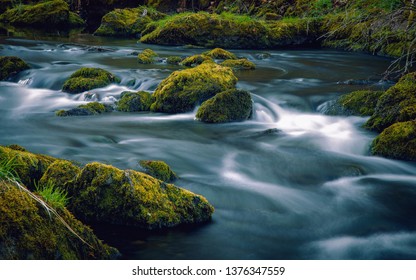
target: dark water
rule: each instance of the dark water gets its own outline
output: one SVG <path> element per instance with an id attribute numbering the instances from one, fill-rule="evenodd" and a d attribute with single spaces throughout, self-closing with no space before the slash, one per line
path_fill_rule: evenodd
<path id="1" fill-rule="evenodd" d="M 98 226 L 96 231 L 100 238 L 120 249 L 126 259 L 402 259 L 416 259 L 416 224 L 412 215 L 416 210 L 416 164 L 369 156 L 368 148 L 375 135 L 360 128 L 366 119 L 358 117 L 332 117 L 323 115 L 318 111 L 328 101 L 341 94 L 363 87 L 343 84 L 338 81 L 375 79 L 389 64 L 388 60 L 367 55 L 325 50 L 270 51 L 271 58 L 262 60 L 256 59 L 257 51 L 236 51 L 237 55 L 247 57 L 257 64 L 258 70 L 239 73 L 238 87 L 248 89 L 252 94 L 255 110 L 253 119 L 247 122 L 215 125 L 204 124 L 194 120 L 194 112 L 177 115 L 150 113 L 111 113 L 99 116 L 58 118 L 54 114 L 55 110 L 73 107 L 91 100 L 113 103 L 124 90 L 154 90 L 158 83 L 179 67 L 163 64 L 139 65 L 130 53 L 150 47 L 125 40 L 108 40 L 87 36 L 77 38 L 76 42 L 1 38 L 1 55 L 16 55 L 28 61 L 32 67 L 10 82 L 0 82 L 0 143 L 4 145 L 14 143 L 24 146 L 29 150 L 84 163 L 98 161 L 124 168 L 137 169 L 139 159 L 160 159 L 170 164 L 180 177 L 176 184 L 206 197 L 216 208 L 212 222 L 198 227 L 180 228 L 151 233 L 133 229 Z M 122 78 L 121 84 L 93 90 L 89 94 L 69 95 L 60 91 L 63 81 L 80 66 L 103 67 Z M 162 56 L 199 54 L 204 49 L 150 46 Z"/>

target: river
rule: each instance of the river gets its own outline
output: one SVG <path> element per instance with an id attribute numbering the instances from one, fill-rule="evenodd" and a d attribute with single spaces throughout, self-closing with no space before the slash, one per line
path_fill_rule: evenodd
<path id="1" fill-rule="evenodd" d="M 131 53 L 150 47 L 162 57 L 173 55 L 185 56 L 200 53 L 206 49 L 142 45 L 134 40 L 119 40 L 82 35 L 71 39 L 59 37 L 44 39 L 0 37 L 0 55 L 16 55 L 28 62 L 33 68 L 23 72 L 11 82 L 0 82 L 0 145 L 19 144 L 31 151 L 75 161 L 83 164 L 94 161 L 107 163 L 123 169 L 139 169 L 138 160 L 157 159 L 166 161 L 181 178 L 174 183 L 204 196 L 216 207 L 212 222 L 203 225 L 148 232 L 130 228 L 96 225 L 95 230 L 100 239 L 118 248 L 126 259 L 416 259 L 416 224 L 412 217 L 416 210 L 416 164 L 370 156 L 369 147 L 376 134 L 360 128 L 367 118 L 323 115 L 320 111 L 324 104 L 342 94 L 364 87 L 347 81 L 376 80 L 389 64 L 389 60 L 364 54 L 327 50 L 277 50 L 267 51 L 271 56 L 265 59 L 258 59 L 259 50 L 233 50 L 237 55 L 246 57 L 256 63 L 257 70 L 236 73 L 239 79 L 237 86 L 250 91 L 254 102 L 253 118 L 249 121 L 224 124 L 205 124 L 194 120 L 195 112 L 175 115 L 156 113 L 125 113 L 117 112 L 85 117 L 55 117 L 54 112 L 59 109 L 68 109 L 92 100 L 114 102 L 124 90 L 152 90 L 173 71 L 183 68 L 164 64 L 140 65 Z M 59 89 L 70 74 L 82 66 L 105 68 L 121 78 L 122 83 L 76 95 L 65 94 Z M 384 88 L 389 85 L 377 83 L 374 88 Z"/>

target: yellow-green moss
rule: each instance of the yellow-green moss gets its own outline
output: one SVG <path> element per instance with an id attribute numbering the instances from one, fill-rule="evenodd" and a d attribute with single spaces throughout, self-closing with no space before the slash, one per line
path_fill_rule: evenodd
<path id="1" fill-rule="evenodd" d="M 30 68 L 28 64 L 26 62 L 19 58 L 14 56 L 0 56 L 0 80 L 6 80 L 10 78 L 18 73 L 22 71 Z"/>
<path id="2" fill-rule="evenodd" d="M 161 19 L 166 15 L 161 13 L 150 7 L 141 6 L 137 8 L 116 9 L 108 13 L 102 18 L 100 27 L 95 31 L 94 35 L 105 36 L 128 37 L 140 37 L 142 32 L 150 22 Z"/>
<path id="3" fill-rule="evenodd" d="M 390 158 L 397 159 L 405 160 L 416 161 L 416 120 L 405 122 L 399 122 L 392 125 L 384 130 L 380 135 L 376 137 L 372 144 L 371 151 L 373 155 L 377 155 Z"/>
<path id="4" fill-rule="evenodd" d="M 25 259 L 105 259 L 115 258 L 119 254 L 117 250 L 104 244 L 93 234 L 92 230 L 74 218 L 72 214 L 65 209 L 60 210 L 59 214 L 72 229 L 90 245 L 87 245 L 67 229 L 54 215 L 50 215 L 41 205 L 33 200 L 29 195 L 22 191 L 12 184 L 0 180 L 0 259 L 18 260 Z"/>
<path id="5" fill-rule="evenodd" d="M 374 113 L 365 125 L 365 127 L 377 131 L 381 131 L 393 124 L 397 122 L 409 121 L 416 119 L 416 72 L 408 74 L 401 78 L 398 83 L 386 91 L 379 99 Z"/>
<path id="6" fill-rule="evenodd" d="M 155 57 L 157 57 L 157 53 L 150 49 L 145 49 L 139 54 L 138 55 L 138 62 L 141 64 L 150 64 L 155 62 Z"/>
<path id="7" fill-rule="evenodd" d="M 250 95 L 247 91 L 235 89 L 223 91 L 212 98 L 204 102 L 200 107 L 196 115 L 196 118 L 203 122 L 212 123 L 220 123 L 236 121 L 240 121 L 247 120 L 252 114 L 252 104 L 253 102 Z"/>
<path id="8" fill-rule="evenodd" d="M 167 57 L 167 61 L 166 59 L 167 64 L 174 65 L 179 65 L 180 63 L 183 59 L 181 57 L 177 56 L 171 56 Z"/>
<path id="9" fill-rule="evenodd" d="M 177 177 L 177 176 L 165 162 L 157 160 L 142 160 L 138 163 L 145 169 L 145 172 L 154 177 L 165 182 L 169 182 L 173 181 L 178 178 Z"/>
<path id="10" fill-rule="evenodd" d="M 222 62 L 220 65 L 231 68 L 234 70 L 255 70 L 256 66 L 254 63 L 244 58 L 242 59 L 228 59 Z"/>
<path id="11" fill-rule="evenodd" d="M 59 110 L 55 112 L 56 117 L 57 116 L 63 117 L 72 116 L 83 116 L 96 115 L 101 114 L 106 112 L 110 112 L 114 109 L 109 105 L 104 104 L 97 102 L 89 102 L 89 103 L 81 105 L 78 106 L 78 107 L 67 110 Z"/>
<path id="12" fill-rule="evenodd" d="M 51 183 L 56 186 L 67 191 L 69 191 L 73 186 L 74 180 L 81 169 L 77 166 L 70 162 L 65 160 L 57 160 L 47 167 L 43 175 L 39 181 L 39 184 L 44 185 Z"/>
<path id="13" fill-rule="evenodd" d="M 146 174 L 131 170 L 121 170 L 111 166 L 98 163 L 91 163 L 86 165 L 78 175 L 70 194 L 72 196 L 70 209 L 83 220 L 135 226 L 146 228 L 154 228 L 169 227 L 184 223 L 197 223 L 209 220 L 213 212 L 213 208 L 206 199 L 170 184 L 164 183 Z"/>
<path id="14" fill-rule="evenodd" d="M 171 113 L 179 113 L 193 110 L 195 106 L 212 97 L 219 92 L 229 89 L 235 88 L 237 80 L 230 68 L 221 66 L 214 63 L 204 63 L 196 67 L 174 72 L 167 78 L 160 83 L 153 94 L 154 102 L 151 106 L 152 111 Z"/>
<path id="15" fill-rule="evenodd" d="M 374 113 L 378 100 L 385 91 L 360 90 L 343 95 L 339 98 L 327 109 L 326 114 L 333 115 L 351 115 L 366 116 L 370 116 Z"/>
<path id="16" fill-rule="evenodd" d="M 209 51 L 203 53 L 203 55 L 205 55 L 212 58 L 213 59 L 221 59 L 225 60 L 230 59 L 237 59 L 237 56 L 234 54 L 221 48 L 216 48 Z"/>
<path id="17" fill-rule="evenodd" d="M 120 99 L 117 103 L 117 105 L 116 109 L 119 111 L 128 112 L 132 112 L 149 111 L 152 102 L 152 98 L 150 93 L 144 91 L 134 92 L 130 92 L 126 91 L 121 94 Z"/>
<path id="18" fill-rule="evenodd" d="M 35 184 L 43 175 L 47 169 L 56 159 L 48 156 L 38 154 L 34 154 L 26 151 L 22 151 L 0 146 L 0 159 L 14 159 L 16 166 L 15 171 L 19 178 L 22 183 L 32 190 L 34 190 Z"/>
<path id="19" fill-rule="evenodd" d="M 50 28 L 63 27 L 71 27 L 83 25 L 86 23 L 77 15 L 70 12 L 68 4 L 62 0 L 52 0 L 48 1 L 44 1 L 31 5 L 19 5 L 16 7 L 8 10 L 0 16 L 0 21 L 7 22 L 14 25 L 37 26 Z"/>
<path id="20" fill-rule="evenodd" d="M 198 55 L 194 55 L 186 58 L 182 60 L 180 64 L 184 66 L 190 67 L 194 67 L 199 65 L 207 61 L 212 62 L 213 62 L 212 58 L 208 56 L 199 54 Z"/>
<path id="21" fill-rule="evenodd" d="M 63 92 L 73 93 L 73 94 L 82 92 L 96 88 L 104 87 L 112 83 L 119 83 L 121 80 L 111 73 L 103 69 L 97 68 L 90 68 L 84 67 L 74 72 L 64 84 L 62 88 Z"/>

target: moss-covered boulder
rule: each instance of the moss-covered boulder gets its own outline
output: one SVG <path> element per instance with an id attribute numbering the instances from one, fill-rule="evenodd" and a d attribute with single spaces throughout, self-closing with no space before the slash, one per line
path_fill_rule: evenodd
<path id="1" fill-rule="evenodd" d="M 166 62 L 167 64 L 174 65 L 179 65 L 182 61 L 183 59 L 181 57 L 177 56 L 169 56 L 168 58 L 167 56 Z"/>
<path id="2" fill-rule="evenodd" d="M 225 90 L 235 88 L 237 80 L 233 73 L 232 69 L 218 65 L 214 63 L 204 63 L 196 67 L 174 72 L 167 78 L 160 83 L 153 94 L 154 102 L 151 106 L 152 111 L 171 113 L 178 113 L 187 112 L 193 110 L 197 105 L 214 96 L 218 93 Z"/>
<path id="3" fill-rule="evenodd" d="M 101 20 L 101 24 L 94 34 L 101 36 L 128 37 L 140 37 L 142 32 L 151 21 L 163 19 L 166 15 L 150 7 L 141 6 L 137 8 L 116 9 L 106 14 Z"/>
<path id="4" fill-rule="evenodd" d="M 235 48 L 268 48 L 268 30 L 265 25 L 258 21 L 247 16 L 234 15 L 229 13 L 215 14 L 211 14 L 204 12 L 188 13 L 177 14 L 158 22 L 150 29 L 143 31 L 143 36 L 140 40 L 144 43 L 167 45 L 194 45 L 210 47 Z"/>
<path id="5" fill-rule="evenodd" d="M 214 97 L 204 102 L 200 107 L 196 115 L 196 118 L 203 122 L 212 123 L 220 123 L 236 121 L 243 121 L 248 119 L 252 114 L 252 107 L 253 102 L 251 98 L 250 93 L 243 90 L 234 89 L 220 92 Z"/>
<path id="6" fill-rule="evenodd" d="M 59 210 L 59 215 L 65 222 L 78 236 L 72 232 L 54 215 L 50 213 L 41 205 L 26 193 L 11 183 L 0 181 L 0 259 L 17 260 L 30 259 L 111 259 L 118 256 L 118 251 L 102 243 L 94 234 L 91 229 L 86 226 L 79 221 L 69 212 L 65 209 Z"/>
<path id="7" fill-rule="evenodd" d="M 22 183 L 30 189 L 33 190 L 35 189 L 35 184 L 43 175 L 47 169 L 56 159 L 45 155 L 31 153 L 26 151 L 18 150 L 1 146 L 0 147 L 0 160 L 10 160 L 13 164 L 13 168 L 16 174 Z"/>
<path id="8" fill-rule="evenodd" d="M 104 104 L 97 102 L 89 102 L 89 103 L 81 105 L 78 106 L 78 107 L 67 110 L 60 110 L 56 112 L 56 116 L 64 117 L 69 116 L 85 116 L 103 114 L 101 113 L 109 112 L 113 111 L 113 110 L 112 106 L 105 104 Z"/>
<path id="9" fill-rule="evenodd" d="M 351 115 L 366 116 L 370 116 L 374 113 L 378 100 L 385 91 L 359 90 L 344 95 L 340 97 L 331 104 L 328 107 L 325 112 L 326 114 L 331 115 Z"/>
<path id="10" fill-rule="evenodd" d="M 13 25 L 50 28 L 71 27 L 76 27 L 84 25 L 85 23 L 78 15 L 70 11 L 69 6 L 64 0 L 51 0 L 49 1 L 44 1 L 31 5 L 19 5 L 14 8 L 8 10 L 1 15 L 0 16 L 0 21 L 9 23 Z"/>
<path id="11" fill-rule="evenodd" d="M 50 164 L 43 174 L 39 181 L 39 185 L 46 185 L 49 183 L 55 186 L 59 186 L 59 188 L 64 190 L 68 192 L 73 186 L 75 179 L 79 172 L 80 172 L 81 168 L 70 162 L 70 161 L 58 159 L 51 164 Z"/>
<path id="12" fill-rule="evenodd" d="M 397 159 L 405 160 L 416 161 L 416 120 L 405 122 L 399 122 L 394 124 L 387 128 L 378 136 L 373 140 L 371 151 L 373 155 L 377 155 L 390 158 Z"/>
<path id="13" fill-rule="evenodd" d="M 413 72 L 402 77 L 397 84 L 386 91 L 379 99 L 374 113 L 364 126 L 367 128 L 380 132 L 394 123 L 408 121 L 416 119 L 416 72 Z"/>
<path id="14" fill-rule="evenodd" d="M 0 56 L 0 80 L 6 80 L 12 77 L 20 72 L 30 68 L 28 64 L 26 62 L 19 58 L 14 56 Z"/>
<path id="15" fill-rule="evenodd" d="M 242 59 L 228 59 L 222 62 L 220 65 L 231 68 L 234 70 L 254 70 L 256 69 L 256 65 L 252 62 L 244 58 Z"/>
<path id="16" fill-rule="evenodd" d="M 205 198 L 170 184 L 165 183 L 146 174 L 131 170 L 121 170 L 111 166 L 99 163 L 92 163 L 86 165 L 78 175 L 72 189 L 69 194 L 72 196 L 70 208 L 82 220 L 134 226 L 153 229 L 154 228 L 170 227 L 185 223 L 195 223 L 204 222 L 210 219 L 214 209 Z"/>
<path id="17" fill-rule="evenodd" d="M 103 69 L 99 68 L 93 68 L 83 67 L 72 74 L 69 78 L 64 84 L 62 88 L 62 91 L 74 94 L 97 88 L 104 87 L 112 83 L 119 83 L 121 80 L 111 73 Z"/>
<path id="18" fill-rule="evenodd" d="M 146 49 L 139 53 L 137 59 L 138 57 L 138 63 L 143 64 L 150 64 L 155 62 L 155 57 L 157 57 L 157 53 L 150 49 Z"/>
<path id="19" fill-rule="evenodd" d="M 167 165 L 164 161 L 154 160 L 142 160 L 138 163 L 145 169 L 145 173 L 146 173 L 156 178 L 165 182 L 171 182 L 177 179 L 177 175 L 171 169 L 168 164 Z"/>
<path id="20" fill-rule="evenodd" d="M 136 92 L 132 92 L 126 91 L 121 94 L 120 99 L 117 103 L 117 105 L 116 109 L 119 111 L 128 112 L 132 112 L 149 111 L 152 103 L 152 98 L 150 93 L 143 91 Z"/>
<path id="21" fill-rule="evenodd" d="M 224 60 L 231 59 L 237 59 L 237 56 L 234 54 L 221 48 L 216 48 L 209 51 L 203 53 L 203 55 L 205 55 L 212 58 L 213 59 L 220 59 Z"/>
<path id="22" fill-rule="evenodd" d="M 213 62 L 213 59 L 210 57 L 205 55 L 197 54 L 186 58 L 182 60 L 180 64 L 184 66 L 190 67 L 194 67 L 199 65 L 205 62 Z"/>

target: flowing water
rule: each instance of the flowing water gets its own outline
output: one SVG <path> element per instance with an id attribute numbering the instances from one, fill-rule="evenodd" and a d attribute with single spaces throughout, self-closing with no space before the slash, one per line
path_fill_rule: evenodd
<path id="1" fill-rule="evenodd" d="M 254 103 L 253 119 L 245 122 L 213 125 L 201 123 L 194 119 L 195 112 L 176 115 L 153 113 L 110 113 L 97 116 L 60 118 L 54 115 L 54 110 L 71 108 L 92 100 L 113 103 L 124 90 L 154 90 L 160 81 L 181 67 L 164 64 L 139 65 L 131 53 L 149 47 L 129 40 L 113 40 L 81 35 L 75 39 L 39 40 L 1 37 L 1 55 L 17 55 L 30 63 L 32 69 L 23 72 L 12 81 L 0 82 L 0 144 L 19 144 L 33 152 L 42 153 L 83 163 L 99 161 L 121 168 L 139 169 L 138 161 L 144 159 L 158 159 L 166 161 L 180 177 L 176 184 L 206 197 L 216 207 L 212 222 L 203 225 L 150 232 L 128 228 L 97 225 L 95 229 L 99 237 L 119 249 L 126 259 L 412 259 L 416 258 L 416 224 L 411 216 L 416 210 L 416 164 L 369 156 L 369 145 L 376 135 L 361 128 L 366 118 L 325 116 L 319 112 L 327 102 L 342 94 L 363 87 L 342 81 L 374 79 L 388 66 L 389 60 L 362 54 L 325 50 L 269 51 L 271 58 L 258 59 L 259 51 L 235 50 L 236 55 L 248 57 L 257 64 L 257 70 L 238 73 L 238 87 L 250 90 Z M 59 90 L 70 74 L 82 66 L 101 67 L 111 71 L 121 78 L 122 83 L 76 95 L 65 94 Z M 195 54 L 206 50 L 181 47 L 149 46 L 162 56 Z M 384 83 L 374 87 L 388 87 Z"/>

